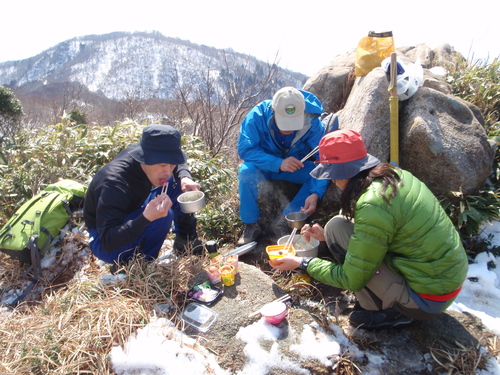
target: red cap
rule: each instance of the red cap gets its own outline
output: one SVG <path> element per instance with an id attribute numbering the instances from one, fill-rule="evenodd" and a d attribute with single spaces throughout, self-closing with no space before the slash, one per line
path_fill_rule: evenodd
<path id="1" fill-rule="evenodd" d="M 340 130 L 329 133 L 322 138 L 319 144 L 319 163 L 323 164 L 344 163 L 356 160 L 361 159 L 367 156 L 367 150 L 360 134 L 353 130 L 346 129 L 344 130 Z"/>
<path id="2" fill-rule="evenodd" d="M 353 177 L 361 171 L 371 168 L 380 163 L 379 159 L 367 153 L 366 147 L 360 134 L 353 130 L 343 129 L 327 133 L 321 140 L 319 144 L 319 152 L 320 156 L 317 167 L 309 173 L 313 178 L 321 180 L 327 179 L 332 180 L 348 179 Z"/>

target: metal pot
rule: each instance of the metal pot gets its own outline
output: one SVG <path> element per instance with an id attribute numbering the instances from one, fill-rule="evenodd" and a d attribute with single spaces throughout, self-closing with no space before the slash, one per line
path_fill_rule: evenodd
<path id="1" fill-rule="evenodd" d="M 299 230 L 303 227 L 306 222 L 306 220 L 308 216 L 306 213 L 302 212 L 293 212 L 286 215 L 285 216 L 286 221 L 287 219 L 288 227 L 292 229 L 296 228 Z"/>
<path id="2" fill-rule="evenodd" d="M 293 237 L 292 244 L 295 250 L 296 256 L 303 257 L 317 257 L 318 255 L 319 242 L 317 239 L 311 238 L 309 243 L 306 242 L 303 236 L 298 234 Z M 286 244 L 290 236 L 291 235 L 287 235 L 280 238 L 277 243 L 279 245 Z"/>
<path id="3" fill-rule="evenodd" d="M 179 195 L 178 200 L 180 207 L 182 212 L 187 213 L 193 213 L 198 211 L 204 208 L 205 204 L 204 193 L 200 191 L 190 191 Z"/>

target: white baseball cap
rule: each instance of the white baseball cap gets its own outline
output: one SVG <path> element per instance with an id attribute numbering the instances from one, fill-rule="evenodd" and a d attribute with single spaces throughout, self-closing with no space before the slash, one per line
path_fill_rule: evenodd
<path id="1" fill-rule="evenodd" d="M 272 102 L 272 107 L 274 111 L 276 123 L 278 128 L 283 131 L 296 131 L 302 129 L 304 125 L 305 99 L 302 93 L 294 87 L 284 87 L 277 91 L 274 96 Z"/>

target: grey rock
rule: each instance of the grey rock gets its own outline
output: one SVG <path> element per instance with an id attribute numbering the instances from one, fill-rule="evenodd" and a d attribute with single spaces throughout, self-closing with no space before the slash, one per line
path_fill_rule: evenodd
<path id="1" fill-rule="evenodd" d="M 461 191 L 465 194 L 477 194 L 492 171 L 493 154 L 484 129 L 471 109 L 471 105 L 456 97 L 446 95 L 428 88 L 420 88 L 414 96 L 406 103 L 401 105 L 400 120 L 400 164 L 402 168 L 407 169 L 423 181 L 436 194 L 441 194 L 450 191 Z"/>
<path id="2" fill-rule="evenodd" d="M 320 290 L 321 295 L 310 293 L 305 298 L 293 292 L 288 317 L 276 327 L 279 331 L 278 343 L 285 360 L 293 362 L 302 369 L 299 373 L 281 369 L 278 362 L 277 367 L 270 370 L 269 374 L 328 374 L 335 373 L 331 367 L 314 360 L 304 360 L 290 350 L 291 345 L 297 344 L 297 338 L 306 326 L 315 323 L 327 334 L 334 334 L 332 327 L 338 324 L 349 344 L 341 344 L 344 355 L 361 351 L 366 354 L 356 359 L 356 365 L 365 373 L 375 371 L 385 374 L 432 374 L 438 366 L 429 353 L 434 350 L 465 347 L 476 348 L 484 344 L 485 330 L 480 321 L 472 315 L 449 311 L 429 320 L 417 322 L 410 327 L 398 329 L 389 328 L 376 331 L 368 331 L 350 326 L 347 322 L 347 314 L 349 310 L 342 312 L 334 308 L 335 302 L 346 299 L 339 289 L 331 287 L 325 289 L 326 285 L 312 280 L 314 286 L 311 291 Z M 260 313 L 253 317 L 248 317 L 266 304 L 286 294 L 266 272 L 252 265 L 259 261 L 262 267 L 264 246 L 260 245 L 255 253 L 240 257 L 239 268 L 240 272 L 234 286 L 222 287 L 224 292 L 220 298 L 209 307 L 218 314 L 218 319 L 206 334 L 187 327 L 185 333 L 191 336 L 200 338 L 200 342 L 215 355 L 220 366 L 232 373 L 236 373 L 244 368 L 248 360 L 245 353 L 246 344 L 237 335 L 239 330 L 250 325 L 260 318 Z M 201 272 L 192 279 L 192 285 L 208 280 L 205 272 Z M 269 352 L 271 343 L 264 341 L 258 343 L 263 349 Z M 369 356 L 381 357 L 380 364 L 369 360 Z M 324 301 L 315 305 L 310 301 Z M 324 308 L 325 304 L 333 308 Z M 446 358 L 439 359 L 446 362 Z"/>
<path id="3" fill-rule="evenodd" d="M 388 74 L 381 68 L 376 68 L 366 75 L 353 79 L 355 58 L 355 52 L 338 57 L 307 81 L 303 88 L 316 94 L 323 103 L 326 111 L 334 112 L 338 115 L 341 129 L 352 129 L 361 133 L 367 146 L 368 151 L 382 161 L 396 161 L 403 168 L 413 173 L 419 178 L 437 195 L 451 191 L 462 191 L 465 195 L 476 194 L 486 182 L 491 172 L 495 150 L 488 141 L 481 112 L 476 106 L 452 95 L 450 86 L 442 77 L 431 73 L 428 69 L 424 69 L 424 82 L 410 99 L 398 102 L 398 139 L 399 151 L 395 160 L 390 160 L 390 128 L 389 79 Z M 428 67 L 457 63 L 463 58 L 446 43 L 432 51 L 424 45 L 397 49 L 398 60 L 405 64 L 414 62 L 416 58 L 425 59 Z"/>

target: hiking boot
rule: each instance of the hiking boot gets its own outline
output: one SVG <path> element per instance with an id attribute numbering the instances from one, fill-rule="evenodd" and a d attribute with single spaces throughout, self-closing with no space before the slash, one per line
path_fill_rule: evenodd
<path id="1" fill-rule="evenodd" d="M 197 229 L 197 218 L 192 214 L 183 214 L 177 216 L 174 221 L 175 231 L 176 235 L 174 240 L 173 247 L 177 254 L 182 255 L 190 254 L 197 255 L 202 255 L 204 250 L 202 241 L 198 238 Z"/>
<path id="2" fill-rule="evenodd" d="M 377 311 L 365 310 L 353 311 L 349 316 L 349 320 L 351 325 L 370 330 L 373 330 L 388 327 L 402 327 L 407 326 L 413 323 L 414 319 L 410 318 L 391 308 Z"/>
<path id="3" fill-rule="evenodd" d="M 192 240 L 188 240 L 189 237 L 185 237 L 180 235 L 176 235 L 175 240 L 174 238 L 173 248 L 177 254 L 182 255 L 190 254 L 197 255 L 203 255 L 203 244 L 201 240 L 197 237 Z"/>
<path id="4" fill-rule="evenodd" d="M 110 270 L 109 271 L 112 275 L 125 274 L 127 272 L 125 268 L 130 262 L 130 259 L 126 259 L 128 260 L 122 260 L 116 261 L 110 266 Z"/>
<path id="5" fill-rule="evenodd" d="M 238 246 L 241 246 L 251 242 L 256 241 L 259 236 L 261 232 L 260 225 L 259 227 L 258 223 L 254 223 L 252 224 L 244 224 L 243 232 L 237 243 Z"/>

